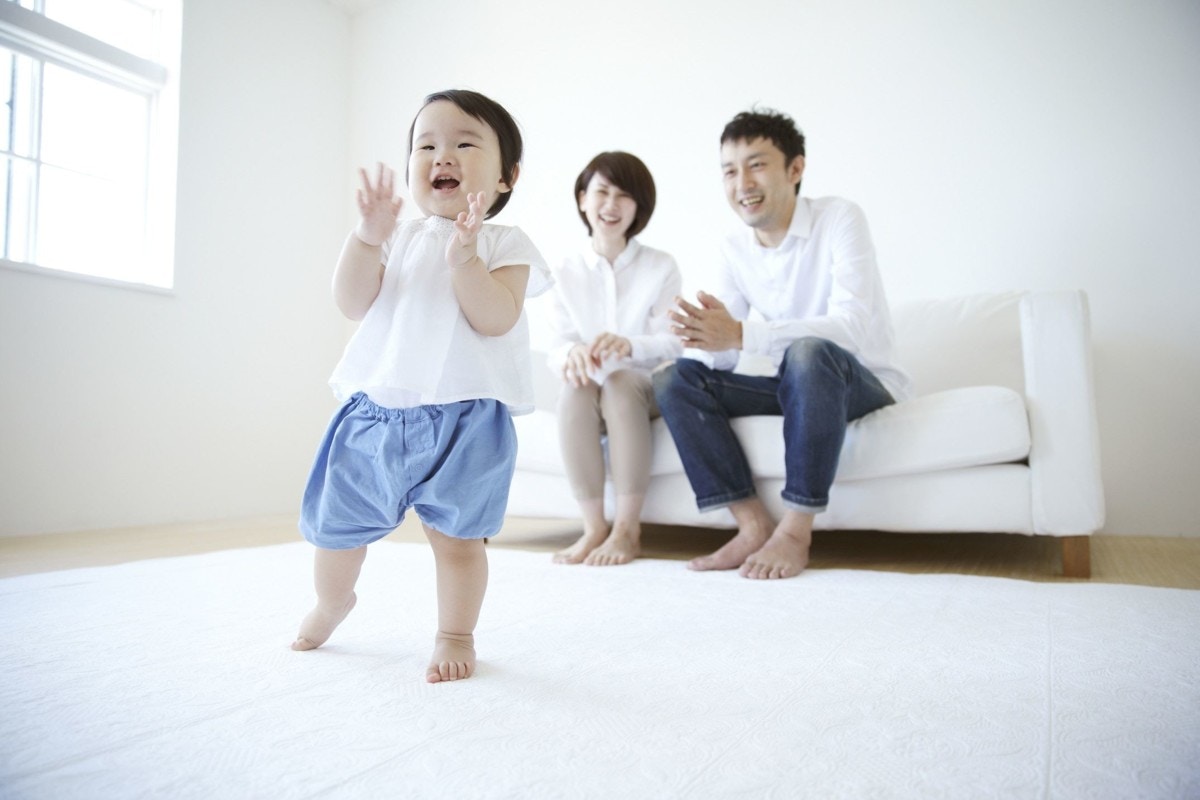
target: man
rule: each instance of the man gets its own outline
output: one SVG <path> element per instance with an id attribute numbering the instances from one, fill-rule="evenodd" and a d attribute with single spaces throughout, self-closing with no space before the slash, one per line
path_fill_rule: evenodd
<path id="1" fill-rule="evenodd" d="M 788 116 L 768 110 L 739 113 L 724 129 L 721 139 L 721 160 L 727 201 L 749 229 L 724 241 L 719 283 L 714 293 L 698 292 L 698 305 L 680 299 L 671 317 L 685 348 L 684 357 L 655 375 L 655 393 L 701 510 L 729 507 L 738 526 L 737 534 L 719 550 L 688 564 L 694 570 L 738 569 L 745 578 L 770 579 L 796 576 L 806 567 L 815 515 L 825 509 L 848 422 L 907 396 L 909 381 L 894 361 L 891 322 L 865 217 L 856 205 L 840 198 L 803 199 L 798 193 L 805 165 L 804 137 Z M 785 446 L 784 517 L 776 524 L 757 495 L 746 457 L 730 425 L 730 418 L 751 415 L 782 415 Z M 741 352 L 768 355 L 778 369 L 773 377 L 732 373 Z M 764 319 L 745 319 L 752 308 Z"/>

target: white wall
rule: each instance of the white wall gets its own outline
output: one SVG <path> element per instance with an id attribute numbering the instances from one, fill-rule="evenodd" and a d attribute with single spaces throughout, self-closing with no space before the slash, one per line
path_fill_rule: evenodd
<path id="1" fill-rule="evenodd" d="M 983 1 L 762 0 L 756 4 L 662 0 L 613 0 L 607 3 L 463 0 L 451 6 L 395 1 L 378 3 L 355 16 L 351 154 L 358 163 L 384 159 L 402 167 L 406 129 L 424 93 L 450 87 L 477 88 L 510 107 L 527 133 L 528 157 L 514 199 L 497 221 L 524 226 L 549 258 L 582 242 L 583 230 L 569 197 L 575 174 L 600 149 L 627 149 L 644 158 L 657 178 L 660 206 L 642 239 L 677 255 L 689 289 L 704 285 L 717 233 L 737 223 L 721 196 L 717 159 L 719 131 L 730 116 L 756 102 L 792 113 L 809 137 L 805 194 L 848 196 L 863 205 L 871 221 L 886 284 L 893 300 L 993 290 L 1085 288 L 1091 297 L 1109 518 L 1107 533 L 1200 536 L 1200 441 L 1195 433 L 1193 401 L 1200 392 L 1200 324 L 1191 307 L 1200 289 L 1200 103 L 1200 5 L 1191 0 L 1095 3 L 1090 0 L 995 0 Z"/>
<path id="2" fill-rule="evenodd" d="M 176 278 L 175 292 L 168 296 L 0 270 L 0 535 L 224 518 L 294 511 L 317 439 L 333 405 L 325 381 L 343 342 L 344 326 L 329 302 L 329 273 L 346 228 L 349 22 L 345 14 L 322 0 L 186 0 L 183 32 Z"/>
<path id="3" fill-rule="evenodd" d="M 575 173 L 600 149 L 628 149 L 646 159 L 660 185 L 659 209 L 642 239 L 679 257 L 691 289 L 704 285 L 717 233 L 737 224 L 721 197 L 717 160 L 718 131 L 732 114 L 758 101 L 793 113 L 810 138 L 806 194 L 840 194 L 862 203 L 870 219 L 892 299 L 1018 288 L 1085 287 L 1092 298 L 1110 533 L 1200 535 L 1200 450 L 1192 421 L 1192 399 L 1200 393 L 1200 326 L 1189 306 L 1200 288 L 1196 220 L 1200 215 L 1200 47 L 1200 7 L 1194 0 L 1005 2 L 767 0 L 754 4 L 628 0 L 593 3 L 473 0 L 436 4 L 382 0 L 351 18 L 325 0 L 186 0 L 185 11 L 176 292 L 160 296 L 0 270 L 0 535 L 294 512 L 313 450 L 333 403 L 325 383 L 346 331 L 328 296 L 330 268 L 351 218 L 353 165 L 384 159 L 402 167 L 406 129 L 424 93 L 457 85 L 482 90 L 506 104 L 522 122 L 529 143 L 524 176 L 499 222 L 524 226 L 550 257 L 581 243 L 583 231 L 569 197 Z"/>

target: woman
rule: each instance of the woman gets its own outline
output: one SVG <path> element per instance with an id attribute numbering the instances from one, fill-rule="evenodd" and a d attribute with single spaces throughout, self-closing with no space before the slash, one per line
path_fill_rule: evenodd
<path id="1" fill-rule="evenodd" d="M 623 151 L 597 154 L 575 180 L 575 198 L 591 240 L 584 251 L 565 260 L 556 271 L 553 320 L 556 338 L 548 363 L 565 381 L 558 408 L 561 447 L 566 471 L 582 513 L 584 533 L 574 545 L 555 554 L 555 562 L 609 565 L 629 563 L 640 554 L 640 516 L 649 477 L 652 420 L 659 415 L 649 374 L 655 366 L 679 356 L 682 347 L 669 328 L 668 312 L 681 292 L 681 275 L 671 255 L 641 244 L 633 238 L 645 228 L 655 208 L 655 184 L 643 161 Z M 609 467 L 615 490 L 615 514 L 610 528 L 604 511 L 605 459 L 602 437 L 607 437 Z"/>

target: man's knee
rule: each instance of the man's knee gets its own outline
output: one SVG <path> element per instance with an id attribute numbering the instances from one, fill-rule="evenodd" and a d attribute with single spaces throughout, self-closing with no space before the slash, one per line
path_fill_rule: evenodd
<path id="1" fill-rule="evenodd" d="M 795 340 L 789 345 L 785 353 L 785 361 L 790 363 L 803 364 L 812 362 L 826 357 L 840 349 L 830 340 L 814 336 L 810 336 Z"/>
<path id="2" fill-rule="evenodd" d="M 653 388 L 656 399 L 660 405 L 689 388 L 703 384 L 702 373 L 708 369 L 705 365 L 693 359 L 681 358 L 652 373 Z"/>
<path id="3" fill-rule="evenodd" d="M 837 368 L 842 365 L 847 354 L 845 350 L 831 341 L 820 337 L 804 337 L 791 343 L 785 352 L 782 364 L 784 374 L 804 374 L 816 369 Z"/>
<path id="4" fill-rule="evenodd" d="M 670 394 L 677 380 L 678 360 L 654 372 L 651 377 L 654 393 L 659 402 Z"/>

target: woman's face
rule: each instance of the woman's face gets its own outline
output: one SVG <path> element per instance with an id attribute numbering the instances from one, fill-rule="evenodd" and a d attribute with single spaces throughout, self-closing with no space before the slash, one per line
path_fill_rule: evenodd
<path id="1" fill-rule="evenodd" d="M 592 176 L 587 187 L 579 196 L 579 207 L 586 217 L 594 237 L 611 238 L 618 237 L 624 239 L 634 220 L 637 210 L 637 203 L 629 193 L 618 187 L 602 174 L 598 172 Z"/>

